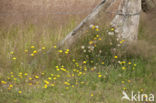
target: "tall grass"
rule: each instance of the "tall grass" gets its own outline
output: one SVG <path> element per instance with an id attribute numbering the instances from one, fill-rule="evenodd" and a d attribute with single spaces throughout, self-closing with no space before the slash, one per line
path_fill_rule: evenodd
<path id="1" fill-rule="evenodd" d="M 67 15 L 69 16 L 56 16 L 52 17 L 52 22 L 47 18 L 48 24 L 46 25 L 38 19 L 40 25 L 33 24 L 30 19 L 34 20 L 34 18 L 22 19 L 26 17 L 18 18 L 19 20 L 23 20 L 27 23 L 20 25 L 13 25 L 7 28 L 6 23 L 0 30 L 0 103 L 40 103 L 127 103 L 127 101 L 121 101 L 122 93 L 123 90 L 129 93 L 133 91 L 144 93 L 151 93 L 155 94 L 155 68 L 155 57 L 154 53 L 155 49 L 154 42 L 150 43 L 151 38 L 146 39 L 148 30 L 142 24 L 140 27 L 139 40 L 144 41 L 127 45 L 125 40 L 118 40 L 115 35 L 108 35 L 108 32 L 114 32 L 115 28 L 103 27 L 102 26 L 98 28 L 94 26 L 87 31 L 85 36 L 83 37 L 69 49 L 69 48 L 60 49 L 56 47 L 56 44 L 65 37 L 67 33 L 71 31 L 86 14 L 82 15 L 76 16 Z M 82 1 L 53 1 L 53 3 L 58 3 L 62 7 L 66 5 L 70 5 L 63 8 L 56 7 L 58 11 L 65 10 L 70 10 L 74 8 L 83 9 L 84 5 L 87 7 L 92 7 L 96 2 Z M 25 2 L 23 7 L 24 11 L 28 8 L 25 3 L 28 1 L 23 1 L 19 3 Z M 16 8 L 20 5 L 14 0 L 11 4 L 12 5 L 16 4 Z M 56 11 L 53 6 L 49 6 L 48 10 L 52 10 Z M 46 52 L 51 48 L 55 49 L 49 54 Z M 44 1 L 43 5 L 46 5 L 52 1 Z M 46 16 L 43 16 L 42 20 L 46 20 Z M 76 6 L 78 2 L 82 5 Z M 150 47 L 145 48 L 144 44 Z M 35 8 L 32 12 L 37 12 Z M 37 2 L 41 4 L 41 1 Z M 46 6 L 42 8 L 45 9 Z"/>

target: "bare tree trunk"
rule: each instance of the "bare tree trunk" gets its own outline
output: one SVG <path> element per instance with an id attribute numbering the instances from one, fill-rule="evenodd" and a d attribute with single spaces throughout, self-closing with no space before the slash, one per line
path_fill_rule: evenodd
<path id="1" fill-rule="evenodd" d="M 66 36 L 64 40 L 63 40 L 59 43 L 58 47 L 63 47 L 61 46 L 69 47 L 83 34 L 83 32 L 87 30 L 90 24 L 94 23 L 94 22 L 103 15 L 101 14 L 105 12 L 111 7 L 112 7 L 113 4 L 118 4 L 117 2 L 121 1 L 119 0 L 102 0 L 102 2 L 93 10 L 91 14 L 86 17 L 75 29 Z"/>
<path id="2" fill-rule="evenodd" d="M 139 22 L 141 10 L 141 0 L 122 0 L 122 1 L 119 7 L 118 12 L 115 17 L 111 23 L 112 26 L 115 27 L 116 31 L 118 31 L 118 37 L 122 39 L 125 39 L 129 41 L 132 41 L 137 39 L 138 32 Z"/>
<path id="3" fill-rule="evenodd" d="M 112 17 L 112 21 L 110 24 L 115 28 L 118 33 L 118 37 L 121 39 L 125 39 L 129 41 L 133 41 L 137 39 L 137 38 L 139 23 L 141 8 L 143 1 L 144 0 L 103 0 L 92 12 L 92 13 L 85 18 L 75 29 L 66 36 L 64 40 L 61 41 L 58 45 L 58 47 L 70 47 L 76 40 L 80 38 L 88 28 L 90 24 L 94 24 L 97 19 L 102 18 L 104 19 L 104 16 L 108 13 L 114 14 L 114 20 Z M 119 8 L 114 8 L 118 10 L 118 12 L 113 12 L 112 9 L 113 7 L 117 7 Z M 149 0 L 148 3 L 150 3 Z"/>

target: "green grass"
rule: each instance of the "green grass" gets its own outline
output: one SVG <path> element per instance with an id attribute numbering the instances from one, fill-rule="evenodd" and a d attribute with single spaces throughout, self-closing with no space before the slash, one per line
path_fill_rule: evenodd
<path id="1" fill-rule="evenodd" d="M 81 41 L 75 44 L 72 48 L 59 50 L 55 46 L 56 42 L 62 39 L 65 35 L 68 32 L 74 27 L 75 23 L 73 23 L 62 29 L 61 34 L 57 35 L 54 35 L 60 32 L 54 30 L 52 31 L 48 29 L 41 33 L 32 25 L 26 28 L 22 29 L 18 27 L 12 28 L 9 30 L 1 30 L 0 35 L 1 39 L 0 44 L 1 51 L 0 52 L 0 62 L 1 60 L 0 69 L 0 103 L 127 103 L 127 101 L 121 101 L 122 93 L 123 89 L 129 93 L 132 91 L 140 91 L 144 93 L 151 93 L 155 94 L 156 87 L 155 89 L 154 84 L 155 86 L 154 63 L 156 62 L 150 62 L 140 56 L 129 55 L 125 49 L 127 45 L 123 40 L 117 40 L 115 36 L 109 36 L 106 31 L 110 29 L 108 28 L 106 29 L 100 28 L 100 31 L 90 30 L 86 33 L 92 35 L 84 37 Z M 53 52 L 49 54 L 45 54 L 51 47 L 55 48 Z M 14 87 L 9 87 L 11 83 Z M 38 53 L 34 53 L 35 49 Z M 66 29 L 70 27 L 70 30 Z M 32 46 L 36 46 L 33 49 Z M 83 45 L 86 48 L 82 48 Z M 29 52 L 25 52 L 26 49 Z M 30 54 L 34 54 L 34 57 Z M 23 93 L 19 93 L 20 90 Z M 118 43 L 120 46 L 118 47 Z M 9 52 L 13 51 L 13 53 Z M 14 60 L 13 58 L 17 58 Z"/>

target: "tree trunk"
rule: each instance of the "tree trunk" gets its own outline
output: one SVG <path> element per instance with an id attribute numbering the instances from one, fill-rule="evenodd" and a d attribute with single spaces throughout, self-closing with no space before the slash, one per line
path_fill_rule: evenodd
<path id="1" fill-rule="evenodd" d="M 103 0 L 83 21 L 71 32 L 66 36 L 64 40 L 61 41 L 58 45 L 58 47 L 70 47 L 75 41 L 81 37 L 88 28 L 90 24 L 94 24 L 99 18 L 103 18 L 101 19 L 105 20 L 104 16 L 108 14 L 112 14 L 112 17 L 108 17 L 106 18 L 111 18 L 112 22 L 108 24 L 110 24 L 115 28 L 118 33 L 117 33 L 119 38 L 121 39 L 125 39 L 129 41 L 132 41 L 137 40 L 138 29 L 140 16 L 141 9 L 141 5 L 143 9 L 146 6 L 142 4 L 145 0 Z M 113 12 L 114 9 L 119 11 L 116 12 Z M 148 4 L 150 3 L 151 5 L 151 2 L 148 1 Z M 102 23 L 104 24 L 107 20 L 106 21 Z M 114 18 L 114 19 L 112 18 L 113 16 Z M 145 5 L 147 2 L 146 3 L 144 3 Z"/>
<path id="2" fill-rule="evenodd" d="M 129 41 L 133 41 L 137 39 L 138 30 L 139 24 L 140 15 L 141 11 L 141 0 L 122 0 L 121 4 L 120 5 L 117 13 L 115 17 L 111 23 L 112 26 L 115 27 L 116 30 L 118 34 L 118 37 L 121 39 L 125 39 Z"/>
<path id="3" fill-rule="evenodd" d="M 69 47 L 79 38 L 80 38 L 83 33 L 88 30 L 88 28 L 90 24 L 94 24 L 97 20 L 100 20 L 97 18 L 101 18 L 105 15 L 105 11 L 106 12 L 110 9 L 111 11 L 111 6 L 112 8 L 114 4 L 115 5 L 120 4 L 118 3 L 122 0 L 102 0 L 102 2 L 88 15 L 76 28 L 65 37 L 65 39 L 61 41 L 58 45 L 58 47 L 64 47 L 62 46 Z"/>

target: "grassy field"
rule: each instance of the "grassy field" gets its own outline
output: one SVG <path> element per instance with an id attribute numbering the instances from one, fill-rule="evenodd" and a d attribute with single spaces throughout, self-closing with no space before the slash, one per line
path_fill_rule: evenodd
<path id="1" fill-rule="evenodd" d="M 139 30 L 139 37 L 137 42 L 127 45 L 125 40 L 119 40 L 113 35 L 109 35 L 108 32 L 114 32 L 115 28 L 101 26 L 97 27 L 93 26 L 86 32 L 87 36 L 84 37 L 77 43 L 73 47 L 69 48 L 58 49 L 56 45 L 61 40 L 75 27 L 86 14 L 77 16 L 70 15 L 62 17 L 62 19 L 53 19 L 49 26 L 42 25 L 42 26 L 34 24 L 21 24 L 14 26 L 2 26 L 0 29 L 0 103 L 130 103 L 127 100 L 121 101 L 122 96 L 122 91 L 126 91 L 130 95 L 131 91 L 149 94 L 151 93 L 155 95 L 156 88 L 155 87 L 155 71 L 156 57 L 155 53 L 156 47 L 155 48 L 156 42 L 154 38 L 155 31 L 154 28 L 156 24 L 152 23 L 156 20 L 154 15 L 142 16 L 147 18 L 142 18 Z M 47 51 L 52 48 L 54 49 L 51 53 L 47 54 Z M 150 17 L 151 21 L 147 21 Z M 93 6 L 94 3 L 89 6 Z M 135 103 L 137 102 L 130 102 Z"/>

